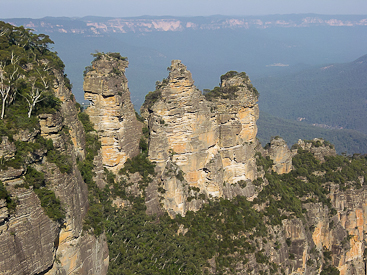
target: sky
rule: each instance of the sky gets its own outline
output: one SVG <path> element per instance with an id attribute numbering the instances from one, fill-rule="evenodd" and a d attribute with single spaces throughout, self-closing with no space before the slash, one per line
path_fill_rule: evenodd
<path id="1" fill-rule="evenodd" d="M 218 14 L 225 15 L 255 15 L 278 14 L 305 13 L 330 14 L 367 14 L 367 0 L 0 0 L 0 18 L 40 18 L 48 16 L 59 17 L 57 16 L 78 17 L 88 16 L 125 17 L 147 15 L 153 15 L 160 16 L 164 15 L 181 16 L 205 16 Z"/>

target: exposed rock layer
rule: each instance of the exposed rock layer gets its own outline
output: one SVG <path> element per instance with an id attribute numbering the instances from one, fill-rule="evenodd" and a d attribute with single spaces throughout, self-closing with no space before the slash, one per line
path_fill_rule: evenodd
<path id="1" fill-rule="evenodd" d="M 92 67 L 86 74 L 84 81 L 85 100 L 86 99 L 92 102 L 86 111 L 99 135 L 102 147 L 101 151 L 103 164 L 108 169 L 115 172 L 122 168 L 127 159 L 139 154 L 139 143 L 142 125 L 137 121 L 133 105 L 130 99 L 130 93 L 127 84 L 127 80 L 125 76 L 125 70 L 129 63 L 124 59 L 114 57 L 108 54 L 102 54 L 97 59 L 92 62 Z"/>
<path id="2" fill-rule="evenodd" d="M 38 198 L 32 189 L 14 188 L 24 183 L 24 176 L 27 172 L 26 166 L 16 170 L 11 167 L 0 171 L 0 177 L 6 186 L 8 191 L 17 203 L 15 213 L 8 212 L 0 221 L 0 274 L 107 274 L 109 254 L 104 234 L 97 238 L 83 233 L 83 221 L 88 208 L 88 189 L 81 176 L 76 163 L 77 157 L 83 159 L 85 155 L 85 136 L 83 127 L 77 118 L 77 111 L 74 98 L 70 90 L 65 87 L 63 75 L 56 72 L 57 78 L 54 86 L 56 95 L 61 99 L 62 103 L 60 112 L 49 114 L 40 115 L 40 130 L 28 131 L 20 131 L 13 139 L 32 143 L 38 134 L 47 139 L 52 139 L 54 148 L 62 154 L 69 156 L 70 163 L 73 169 L 68 173 L 62 173 L 56 165 L 47 161 L 46 151 L 37 151 L 27 159 L 27 164 L 44 173 L 48 188 L 55 192 L 66 212 L 66 216 L 63 227 L 46 216 Z M 3 136 L 0 151 L 3 158 L 11 158 L 17 149 L 7 138 Z"/>
<path id="3" fill-rule="evenodd" d="M 149 159 L 157 163 L 157 170 L 161 174 L 165 191 L 164 196 L 164 208 L 173 214 L 178 213 L 184 215 L 188 209 L 197 210 L 203 200 L 197 197 L 203 193 L 204 198 L 213 197 L 224 197 L 226 193 L 231 197 L 234 192 L 228 192 L 237 182 L 256 179 L 255 148 L 257 144 L 256 137 L 257 130 L 256 123 L 258 116 L 257 96 L 250 90 L 250 79 L 237 76 L 222 81 L 221 85 L 223 89 L 234 87 L 235 92 L 234 99 L 215 98 L 212 102 L 207 101 L 204 96 L 194 85 L 191 74 L 179 60 L 174 60 L 169 68 L 170 72 L 168 78 L 157 85 L 157 90 L 148 96 L 152 101 L 146 101 L 141 110 L 142 115 L 147 119 L 149 127 Z M 182 176 L 166 177 L 173 168 L 168 168 L 173 163 Z M 194 197 L 196 199 L 191 203 L 187 202 L 188 197 L 191 202 Z"/>

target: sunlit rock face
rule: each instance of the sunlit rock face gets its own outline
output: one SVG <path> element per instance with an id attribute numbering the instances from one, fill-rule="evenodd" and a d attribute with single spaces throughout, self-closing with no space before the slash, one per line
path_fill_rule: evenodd
<path id="1" fill-rule="evenodd" d="M 139 140 L 140 140 L 142 124 L 137 121 L 133 105 L 130 98 L 130 94 L 125 73 L 128 63 L 124 58 L 119 57 L 109 54 L 102 54 L 94 60 L 89 70 L 86 74 L 84 80 L 85 99 L 92 102 L 86 111 L 99 135 L 102 147 L 101 151 L 103 164 L 108 169 L 115 172 L 122 168 L 127 159 L 136 155 L 139 153 Z"/>
<path id="2" fill-rule="evenodd" d="M 179 60 L 173 60 L 169 69 L 169 76 L 157 85 L 156 91 L 149 93 L 141 109 L 141 113 L 147 121 L 149 126 L 149 159 L 157 163 L 157 168 L 162 178 L 162 185 L 166 191 L 163 195 L 163 204 L 165 209 L 172 213 L 179 213 L 184 215 L 187 210 L 197 210 L 203 202 L 202 198 L 215 197 L 225 197 L 224 191 L 231 196 L 236 195 L 236 192 L 226 192 L 239 181 L 253 180 L 256 176 L 255 149 L 257 144 L 256 137 L 257 130 L 256 123 L 258 116 L 257 97 L 248 89 L 249 79 L 245 79 L 240 76 L 229 77 L 221 82 L 221 86 L 225 89 L 229 87 L 235 87 L 235 93 L 230 99 L 222 98 L 212 98 L 210 102 L 195 86 L 191 74 Z M 173 168 L 166 168 L 174 164 L 176 176 L 169 176 Z M 176 173 L 181 173 L 182 178 Z"/>
<path id="3" fill-rule="evenodd" d="M 272 169 L 275 172 L 279 174 L 289 173 L 292 169 L 292 157 L 295 155 L 296 151 L 292 152 L 288 147 L 286 143 L 283 139 L 279 137 L 274 137 L 270 142 L 266 147 L 267 147 L 267 149 L 266 153 L 274 163 Z"/>

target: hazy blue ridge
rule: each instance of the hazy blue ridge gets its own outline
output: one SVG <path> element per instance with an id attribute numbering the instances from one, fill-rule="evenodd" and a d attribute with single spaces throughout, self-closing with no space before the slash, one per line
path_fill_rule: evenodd
<path id="1" fill-rule="evenodd" d="M 262 110 L 275 116 L 295 120 L 301 118 L 306 122 L 310 124 L 323 124 L 337 128 L 351 129 L 367 133 L 367 66 L 367 55 L 365 55 L 352 62 L 340 64 L 328 64 L 299 72 L 279 77 L 269 77 L 253 80 L 254 86 L 260 91 L 261 95 L 259 103 Z"/>
<path id="2" fill-rule="evenodd" d="M 258 130 L 258 134 L 257 136 L 263 147 L 269 142 L 272 137 L 279 136 L 283 138 L 287 143 L 289 147 L 296 143 L 299 139 L 308 140 L 316 138 L 322 138 L 330 142 L 335 145 L 335 148 L 339 154 L 345 152 L 351 155 L 355 153 L 367 154 L 367 135 L 354 130 L 350 130 L 344 129 L 340 130 L 334 129 L 326 129 L 314 126 L 301 122 L 293 121 L 276 117 L 264 112 L 260 112 L 260 117 L 257 122 Z"/>

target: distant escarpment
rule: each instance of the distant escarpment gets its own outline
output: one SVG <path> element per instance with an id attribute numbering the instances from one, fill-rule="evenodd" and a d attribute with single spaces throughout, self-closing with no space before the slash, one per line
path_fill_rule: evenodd
<path id="1" fill-rule="evenodd" d="M 133 32 L 137 33 L 166 32 L 175 32 L 203 30 L 250 29 L 285 28 L 300 28 L 320 26 L 335 27 L 362 27 L 367 25 L 367 20 L 365 15 L 350 15 L 347 17 L 343 15 L 298 14 L 298 16 L 293 15 L 268 15 L 255 17 L 253 16 L 226 16 L 220 15 L 204 17 L 178 17 L 156 16 L 118 18 L 98 17 L 89 17 L 77 18 L 59 17 L 57 18 L 47 17 L 39 19 L 19 18 L 6 19 L 9 24 L 23 25 L 27 28 L 31 28 L 44 33 L 64 33 L 81 34 L 91 36 L 101 35 L 111 33 L 129 33 Z"/>

